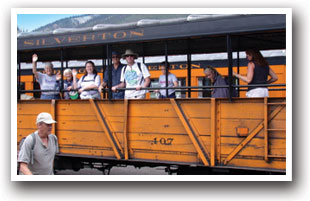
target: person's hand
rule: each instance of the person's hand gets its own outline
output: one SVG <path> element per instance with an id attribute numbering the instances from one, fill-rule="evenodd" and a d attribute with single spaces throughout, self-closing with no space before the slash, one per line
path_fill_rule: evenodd
<path id="1" fill-rule="evenodd" d="M 56 79 L 58 82 L 61 78 L 61 73 L 59 72 L 58 71 L 56 75 Z"/>
<path id="2" fill-rule="evenodd" d="M 237 74 L 237 72 L 236 74 L 233 70 L 233 76 L 236 76 Z"/>
<path id="3" fill-rule="evenodd" d="M 37 62 L 38 58 L 37 54 L 33 54 L 32 57 L 32 62 Z"/>
<path id="4" fill-rule="evenodd" d="M 98 91 L 100 94 L 103 88 L 103 86 L 101 84 L 98 89 Z"/>
<path id="5" fill-rule="evenodd" d="M 77 91 L 80 93 L 82 93 L 84 90 L 84 88 L 82 88 Z"/>
<path id="6" fill-rule="evenodd" d="M 114 92 L 118 91 L 117 90 L 117 87 L 115 86 L 114 86 L 110 89 Z"/>
<path id="7" fill-rule="evenodd" d="M 74 78 L 77 74 L 77 70 L 76 69 L 72 69 L 72 74 Z"/>
<path id="8" fill-rule="evenodd" d="M 159 90 L 154 90 L 154 93 L 159 93 Z"/>
<path id="9" fill-rule="evenodd" d="M 70 86 L 66 88 L 68 89 L 66 90 L 70 91 L 72 88 L 72 86 Z"/>
<path id="10" fill-rule="evenodd" d="M 141 90 L 142 86 L 140 85 L 136 87 L 137 92 L 138 91 Z"/>

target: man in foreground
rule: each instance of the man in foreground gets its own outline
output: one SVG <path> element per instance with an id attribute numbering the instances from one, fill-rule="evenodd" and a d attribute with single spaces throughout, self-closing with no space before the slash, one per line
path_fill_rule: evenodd
<path id="1" fill-rule="evenodd" d="M 52 124 L 56 122 L 49 113 L 42 112 L 38 115 L 36 123 L 38 130 L 32 134 L 28 135 L 23 143 L 19 152 L 18 161 L 20 164 L 20 174 L 25 175 L 53 175 L 53 164 L 55 155 L 58 151 L 58 146 L 57 137 L 53 134 L 51 134 L 52 128 Z"/>

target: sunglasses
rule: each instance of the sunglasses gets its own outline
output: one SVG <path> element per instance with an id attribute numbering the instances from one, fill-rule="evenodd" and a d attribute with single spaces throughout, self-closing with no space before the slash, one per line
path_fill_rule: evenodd
<path id="1" fill-rule="evenodd" d="M 134 55 L 126 55 L 126 57 L 134 57 Z"/>
<path id="2" fill-rule="evenodd" d="M 112 56 L 112 58 L 121 58 L 118 56 Z"/>

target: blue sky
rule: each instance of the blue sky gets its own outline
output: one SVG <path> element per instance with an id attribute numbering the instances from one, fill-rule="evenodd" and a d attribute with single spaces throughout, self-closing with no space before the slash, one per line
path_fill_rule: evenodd
<path id="1" fill-rule="evenodd" d="M 80 15 L 78 14 L 18 14 L 17 17 L 17 23 L 18 27 L 22 30 L 28 30 L 29 32 L 44 25 L 48 24 L 60 19 L 76 15 Z"/>

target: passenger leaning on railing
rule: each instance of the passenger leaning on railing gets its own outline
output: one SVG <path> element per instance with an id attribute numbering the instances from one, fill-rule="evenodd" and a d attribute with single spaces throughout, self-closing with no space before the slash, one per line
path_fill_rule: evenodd
<path id="1" fill-rule="evenodd" d="M 112 87 L 112 90 L 115 91 L 119 88 L 124 88 L 126 85 L 126 88 L 135 88 L 135 90 L 126 90 L 125 93 L 125 99 L 141 99 L 145 98 L 145 96 L 146 90 L 141 90 L 141 88 L 144 88 L 149 86 L 150 82 L 150 74 L 147 68 L 143 63 L 135 62 L 135 58 L 136 60 L 138 58 L 138 54 L 129 49 L 127 49 L 125 53 L 122 55 L 123 59 L 126 59 L 127 63 L 127 65 L 122 69 L 121 80 L 121 84 L 118 85 L 118 87 Z"/>
<path id="2" fill-rule="evenodd" d="M 160 68 L 162 72 L 162 75 L 160 75 L 159 80 L 159 84 L 162 88 L 166 87 L 166 67 L 167 65 L 168 75 L 168 87 L 178 87 L 178 82 L 177 78 L 174 74 L 169 72 L 170 68 L 170 66 L 169 62 L 165 62 L 165 61 L 161 63 Z M 159 98 L 176 98 L 175 89 L 168 89 L 168 95 L 167 97 L 166 90 L 167 89 L 163 89 L 159 90 L 155 90 L 155 92 L 160 94 Z"/>
<path id="3" fill-rule="evenodd" d="M 78 91 L 80 94 L 80 98 L 83 99 L 100 99 L 100 94 L 98 91 L 98 87 L 99 87 L 101 82 L 100 77 L 101 76 L 97 75 L 97 71 L 95 67 L 95 64 L 91 61 L 87 61 L 85 65 L 85 73 L 80 79 L 78 83 Z"/>
<path id="4" fill-rule="evenodd" d="M 118 91 L 114 89 L 117 89 L 120 85 L 120 79 L 122 71 L 123 66 L 124 66 L 120 61 L 121 56 L 118 52 L 114 51 L 112 53 L 112 60 L 113 64 L 111 68 L 112 72 L 112 81 L 111 79 L 112 87 L 112 99 L 124 99 L 124 91 Z M 101 92 L 103 88 L 107 87 L 109 83 L 109 68 L 107 67 L 104 73 L 104 76 L 103 81 L 98 90 L 100 92 Z"/>
<path id="5" fill-rule="evenodd" d="M 32 68 L 33 74 L 34 74 L 37 81 L 39 82 L 41 91 L 42 90 L 50 90 L 52 91 L 42 91 L 41 94 L 41 99 L 60 99 L 59 89 L 59 85 L 58 80 L 62 78 L 58 72 L 57 76 L 55 75 L 54 74 L 53 65 L 51 62 L 47 62 L 45 65 L 45 66 L 44 70 L 46 74 L 44 74 L 40 72 L 37 71 L 37 65 L 38 57 L 35 53 L 32 57 Z"/>
<path id="6" fill-rule="evenodd" d="M 246 94 L 247 97 L 267 97 L 269 96 L 268 89 L 267 87 L 252 87 L 249 85 L 254 84 L 269 84 L 274 82 L 278 80 L 277 76 L 274 72 L 269 66 L 268 62 L 265 60 L 260 52 L 256 50 L 247 50 L 246 53 L 247 60 L 249 61 L 248 64 L 247 75 L 243 76 L 234 72 L 233 73 L 234 76 L 240 79 L 245 82 L 249 84 L 248 90 L 249 90 Z M 268 81 L 268 76 L 269 74 L 271 78 Z"/>
<path id="7" fill-rule="evenodd" d="M 206 76 L 206 78 L 210 79 L 211 82 L 213 86 L 220 86 L 227 85 L 226 81 L 225 80 L 213 67 L 209 66 L 208 66 L 204 69 L 204 73 Z M 212 92 L 211 98 L 228 98 L 229 96 L 229 92 L 228 88 L 214 88 Z"/>

